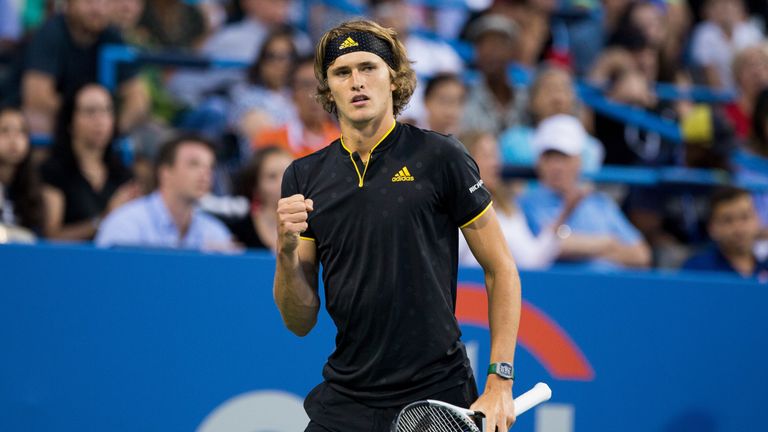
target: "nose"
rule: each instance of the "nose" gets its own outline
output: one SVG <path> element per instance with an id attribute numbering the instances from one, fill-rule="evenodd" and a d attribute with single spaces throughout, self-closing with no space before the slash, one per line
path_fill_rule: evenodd
<path id="1" fill-rule="evenodd" d="M 352 81 L 353 89 L 358 89 L 356 90 L 362 89 L 364 84 L 363 82 L 363 78 L 359 71 L 355 70 L 352 70 Z"/>

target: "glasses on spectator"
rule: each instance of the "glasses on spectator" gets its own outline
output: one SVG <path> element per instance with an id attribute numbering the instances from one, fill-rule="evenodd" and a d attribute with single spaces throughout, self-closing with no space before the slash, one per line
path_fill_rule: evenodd
<path id="1" fill-rule="evenodd" d="M 114 115 L 114 110 L 112 106 L 93 106 L 85 106 L 77 108 L 77 112 L 84 115 L 88 117 L 94 117 L 98 115 Z"/>

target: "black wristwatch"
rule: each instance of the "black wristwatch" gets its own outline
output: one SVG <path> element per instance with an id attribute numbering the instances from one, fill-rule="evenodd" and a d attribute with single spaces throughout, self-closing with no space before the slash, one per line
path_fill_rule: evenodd
<path id="1" fill-rule="evenodd" d="M 488 375 L 495 374 L 504 379 L 510 380 L 514 380 L 514 369 L 511 363 L 500 362 L 490 364 L 487 373 Z"/>

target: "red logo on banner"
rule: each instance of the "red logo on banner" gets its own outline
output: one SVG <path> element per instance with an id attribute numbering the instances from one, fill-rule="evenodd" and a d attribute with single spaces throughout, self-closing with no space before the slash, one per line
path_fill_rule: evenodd
<path id="1" fill-rule="evenodd" d="M 545 368 L 554 378 L 566 380 L 578 380 L 589 381 L 594 379 L 594 372 L 588 361 L 579 348 L 565 331 L 551 318 L 528 302 L 523 301 L 522 305 L 520 326 L 518 334 L 518 344 L 531 353 Z M 488 306 L 485 288 L 481 285 L 466 283 L 460 283 L 458 287 L 456 315 L 461 323 L 479 326 L 488 328 Z"/>

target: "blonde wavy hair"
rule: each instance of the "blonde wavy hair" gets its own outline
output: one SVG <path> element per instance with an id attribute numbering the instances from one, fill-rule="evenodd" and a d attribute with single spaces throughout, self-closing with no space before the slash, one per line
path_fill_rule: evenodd
<path id="1" fill-rule="evenodd" d="M 385 42 L 391 50 L 396 70 L 388 66 L 392 83 L 396 86 L 392 93 L 393 99 L 393 112 L 395 116 L 399 115 L 408 103 L 414 91 L 416 84 L 416 77 L 410 61 L 407 57 L 406 51 L 404 46 L 393 29 L 385 28 L 370 20 L 356 20 L 343 23 L 325 33 L 321 38 L 316 47 L 314 66 L 315 75 L 319 83 L 317 90 L 316 98 L 327 112 L 337 114 L 336 105 L 331 96 L 331 92 L 327 80 L 327 71 L 322 68 L 326 52 L 326 47 L 329 41 L 341 35 L 351 32 L 368 32 Z"/>

